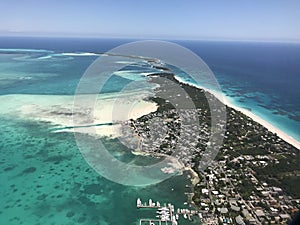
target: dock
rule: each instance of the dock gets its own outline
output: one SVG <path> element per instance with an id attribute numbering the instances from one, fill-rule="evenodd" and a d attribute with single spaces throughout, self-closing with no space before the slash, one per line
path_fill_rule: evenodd
<path id="1" fill-rule="evenodd" d="M 156 219 L 157 220 L 153 219 L 140 219 L 139 225 L 170 225 L 172 224 L 167 221 L 163 221 Z"/>
<path id="2" fill-rule="evenodd" d="M 147 206 L 147 203 L 142 203 L 139 197 L 137 200 L 137 208 L 160 208 L 161 206 L 159 202 L 156 202 L 156 203 L 151 200 L 153 199 L 149 199 L 148 204 Z"/>
<path id="3" fill-rule="evenodd" d="M 185 219 L 187 219 L 191 221 L 193 216 L 197 216 L 199 215 L 198 211 L 194 210 L 186 209 L 182 209 L 178 208 L 176 211 L 174 206 L 170 203 L 166 204 L 167 203 L 161 204 L 159 201 L 155 202 L 151 199 L 148 200 L 148 204 L 147 202 L 143 203 L 142 202 L 140 198 L 138 198 L 137 201 L 137 208 L 140 209 L 146 208 L 155 209 L 156 211 L 156 215 L 157 219 L 140 219 L 139 221 L 139 225 L 178 225 L 178 220 L 181 215 Z"/>

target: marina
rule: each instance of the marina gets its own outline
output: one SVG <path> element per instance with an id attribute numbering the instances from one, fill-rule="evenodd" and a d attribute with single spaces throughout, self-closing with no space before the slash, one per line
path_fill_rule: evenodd
<path id="1" fill-rule="evenodd" d="M 139 224 L 142 225 L 168 225 L 173 224 L 168 222 L 169 221 L 164 221 L 164 222 L 160 220 L 156 219 L 158 220 L 152 219 L 154 220 L 150 219 L 149 220 L 147 219 L 140 219 L 140 220 Z"/>
<path id="2" fill-rule="evenodd" d="M 197 210 L 183 209 L 177 208 L 175 211 L 175 206 L 170 203 L 165 203 L 161 204 L 158 200 L 156 202 L 151 199 L 148 200 L 148 202 L 142 203 L 141 199 L 139 197 L 137 200 L 137 208 L 140 209 L 147 208 L 156 210 L 156 219 L 139 219 L 139 225 L 178 225 L 178 221 L 181 215 L 184 219 L 186 219 L 192 221 L 193 221 L 193 216 L 197 216 L 197 214 L 201 220 L 202 216 Z"/>

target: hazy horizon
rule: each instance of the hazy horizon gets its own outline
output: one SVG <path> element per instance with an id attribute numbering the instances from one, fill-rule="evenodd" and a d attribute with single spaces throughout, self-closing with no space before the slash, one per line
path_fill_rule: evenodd
<path id="1" fill-rule="evenodd" d="M 98 1 L 94 0 L 87 2 L 75 2 L 68 0 L 59 2 L 28 0 L 22 2 L 14 0 L 5 0 L 0 2 L 0 6 L 3 10 L 0 16 L 0 36 L 32 36 L 55 37 L 76 37 L 109 38 L 157 39 L 212 40 L 268 41 L 283 42 L 300 42 L 300 36 L 300 13 L 300 2 L 292 0 L 284 1 L 275 0 L 243 2 L 238 2 L 231 0 L 225 2 L 215 1 L 198 1 L 194 0 L 186 1 L 175 0 L 171 2 L 163 2 L 156 0 L 149 2 L 142 2 L 131 0 L 119 2 L 102 0 Z"/>

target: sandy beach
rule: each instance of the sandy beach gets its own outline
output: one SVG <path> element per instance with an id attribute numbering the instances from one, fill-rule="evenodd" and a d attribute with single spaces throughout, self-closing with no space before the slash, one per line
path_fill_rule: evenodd
<path id="1" fill-rule="evenodd" d="M 123 94 L 101 94 L 97 99 L 95 103 L 94 108 L 90 109 L 74 106 L 74 96 L 62 95 L 10 95 L 0 96 L 0 100 L 2 103 L 2 107 L 0 114 L 10 116 L 31 120 L 47 122 L 51 123 L 53 127 L 58 128 L 55 132 L 80 132 L 84 133 L 91 132 L 91 130 L 83 126 L 92 126 L 98 124 L 102 124 L 113 123 L 113 125 L 94 126 L 93 133 L 103 136 L 112 137 L 117 137 L 121 135 L 119 122 L 131 119 L 135 119 L 144 115 L 148 114 L 157 110 L 157 106 L 156 103 L 143 100 L 150 94 L 146 92 L 130 93 L 131 92 Z M 82 115 L 76 122 L 74 125 L 73 114 Z M 71 127 L 75 125 L 83 127 L 73 129 Z M 88 99 L 89 95 L 85 95 L 83 99 Z M 91 109 L 91 113 L 86 112 Z M 93 118 L 89 118 L 91 114 Z"/>
<path id="2" fill-rule="evenodd" d="M 276 134 L 282 139 L 288 143 L 294 146 L 295 148 L 300 149 L 300 142 L 299 142 L 292 137 L 288 135 L 284 132 L 277 128 L 276 127 L 250 111 L 246 109 L 239 107 L 235 105 L 227 98 L 222 94 L 203 87 L 198 86 L 188 83 L 188 84 L 197 88 L 200 88 L 210 93 L 220 100 L 223 103 L 229 107 L 230 107 L 244 114 L 252 119 L 266 128 L 271 132 Z M 180 78 L 176 76 L 175 77 L 178 81 L 183 83 L 187 83 L 187 82 Z"/>
<path id="3" fill-rule="evenodd" d="M 190 167 L 184 167 L 184 170 L 187 171 L 191 174 L 191 181 L 193 186 L 195 186 L 200 180 L 200 179 L 197 173 Z"/>
<path id="4" fill-rule="evenodd" d="M 288 143 L 299 149 L 300 149 L 300 142 L 299 142 L 292 137 L 288 135 L 271 124 L 253 113 L 248 110 L 236 106 L 231 103 L 230 100 L 226 99 L 225 99 L 224 103 L 228 106 L 236 110 L 241 112 L 252 119 L 260 124 L 266 128 L 271 132 L 276 134 L 282 139 Z"/>

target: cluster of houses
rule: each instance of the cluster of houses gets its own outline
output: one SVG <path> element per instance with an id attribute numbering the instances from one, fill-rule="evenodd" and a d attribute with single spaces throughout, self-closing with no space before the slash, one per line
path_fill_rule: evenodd
<path id="1" fill-rule="evenodd" d="M 210 128 L 206 122 L 201 120 L 207 112 L 200 109 L 191 109 L 177 110 L 173 109 L 162 112 L 154 112 L 144 116 L 136 120 L 130 120 L 123 123 L 122 137 L 129 140 L 132 140 L 133 133 L 138 143 L 137 149 L 144 152 L 151 153 L 160 153 L 174 156 L 187 166 L 193 168 L 195 165 L 194 159 L 197 157 L 201 157 L 205 150 L 205 147 L 209 144 L 213 144 L 208 142 L 210 135 Z M 129 126 L 132 130 L 127 130 Z"/>
<path id="2" fill-rule="evenodd" d="M 289 196 L 287 196 L 281 188 L 270 186 L 266 182 L 261 182 L 256 178 L 253 170 L 248 167 L 244 167 L 244 169 L 234 170 L 227 166 L 225 160 L 223 161 L 216 161 L 203 172 L 201 174 L 201 182 L 197 184 L 198 187 L 201 191 L 200 199 L 198 199 L 200 207 L 203 212 L 203 216 L 206 217 L 208 222 L 203 224 L 277 224 L 287 224 L 287 222 L 291 220 L 291 215 L 296 213 L 300 206 L 300 200 L 293 199 Z M 240 192 L 239 186 L 245 179 L 249 180 L 254 189 L 249 196 L 245 196 L 244 193 Z"/>
<path id="3" fill-rule="evenodd" d="M 202 220 L 203 224 L 279 224 L 285 224 L 291 219 L 291 215 L 295 214 L 300 207 L 300 202 L 286 195 L 280 188 L 271 186 L 258 180 L 254 171 L 250 168 L 257 167 L 264 168 L 270 163 L 275 164 L 279 163 L 278 159 L 273 155 L 277 153 L 269 149 L 270 154 L 246 155 L 239 154 L 236 158 L 229 154 L 235 148 L 230 145 L 229 149 L 223 148 L 223 156 L 222 160 L 215 161 L 208 168 L 200 173 L 201 181 L 196 187 L 201 189 L 201 199 L 196 203 L 201 209 Z M 195 157 L 202 157 L 210 135 L 210 129 L 206 122 L 199 119 L 205 117 L 208 112 L 202 109 L 187 110 L 187 109 L 180 111 L 173 109 L 167 111 L 151 113 L 136 120 L 127 121 L 124 127 L 130 127 L 131 131 L 127 130 L 128 139 L 133 132 L 138 140 L 138 147 L 141 151 L 149 153 L 159 153 L 173 155 L 187 166 L 195 168 Z M 245 179 L 249 181 L 254 189 L 247 197 L 238 188 Z M 277 139 L 268 135 L 261 135 L 261 138 L 272 143 L 280 143 L 282 139 Z M 249 120 L 246 125 L 254 129 L 248 132 L 256 131 L 260 133 L 262 128 Z M 247 133 L 243 136 L 236 136 L 241 145 L 241 143 L 248 140 Z M 227 163 L 243 165 L 238 170 L 230 168 Z M 233 124 L 235 119 L 233 110 L 233 114 L 229 116 L 229 123 Z M 284 145 L 278 144 L 278 155 L 284 150 Z M 227 131 L 223 136 L 225 140 L 231 138 Z"/>
<path id="4" fill-rule="evenodd" d="M 271 164 L 275 165 L 281 162 L 274 156 L 282 154 L 293 154 L 288 144 L 274 134 L 270 133 L 267 129 L 246 116 L 230 108 L 226 108 L 227 112 L 227 121 L 222 118 L 218 118 L 217 129 L 223 129 L 227 122 L 226 130 L 220 137 L 225 141 L 221 149 L 222 157 L 217 159 L 204 170 L 196 170 L 200 177 L 200 182 L 196 185 L 195 190 L 201 190 L 198 196 L 195 191 L 194 202 L 198 207 L 201 213 L 202 224 L 286 224 L 300 207 L 300 201 L 287 195 L 281 188 L 270 185 L 258 179 L 253 168 L 264 168 Z M 197 109 L 173 109 L 159 110 L 137 119 L 124 122 L 122 133 L 122 137 L 132 144 L 132 149 L 138 149 L 143 152 L 153 154 L 160 153 L 174 156 L 187 166 L 191 168 L 199 168 L 198 161 L 207 154 L 206 150 L 209 145 L 215 145 L 214 140 L 210 140 L 211 136 L 211 113 L 207 107 L 197 107 Z M 157 93 L 161 92 L 170 99 L 185 98 L 174 92 L 171 85 L 165 80 L 158 88 Z M 203 91 L 202 89 L 192 90 L 196 93 L 194 101 L 198 98 Z M 247 151 L 257 151 L 252 154 L 245 154 L 240 150 Z M 161 103 L 160 107 L 165 107 L 166 103 Z M 230 165 L 239 165 L 233 169 Z"/>

